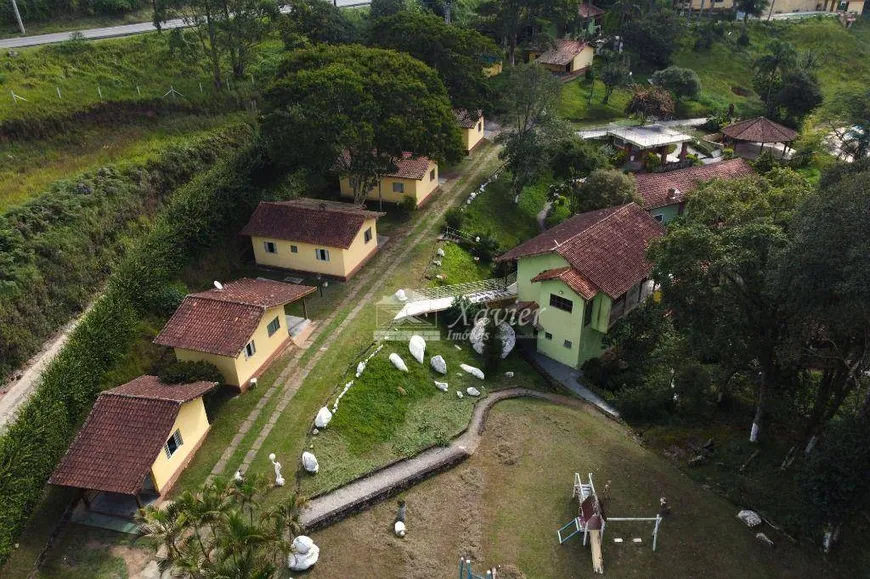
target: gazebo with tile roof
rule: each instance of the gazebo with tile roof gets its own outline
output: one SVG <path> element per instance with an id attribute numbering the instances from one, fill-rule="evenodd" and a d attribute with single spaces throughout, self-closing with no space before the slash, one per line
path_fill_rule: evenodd
<path id="1" fill-rule="evenodd" d="M 763 150 L 765 144 L 772 143 L 784 143 L 783 156 L 788 148 L 788 144 L 798 138 L 798 132 L 770 120 L 763 116 L 737 122 L 723 128 L 722 133 L 728 140 L 752 143 L 760 143 L 760 150 Z"/>

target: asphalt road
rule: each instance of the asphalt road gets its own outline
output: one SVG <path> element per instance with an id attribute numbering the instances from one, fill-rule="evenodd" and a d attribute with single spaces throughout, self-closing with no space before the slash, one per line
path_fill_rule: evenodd
<path id="1" fill-rule="evenodd" d="M 65 32 L 0 39 L 0 50 L 26 47 L 64 42 L 70 40 L 73 33 L 78 32 L 86 39 L 101 39 L 119 37 L 156 31 L 155 26 L 150 22 Z M 369 4 L 369 0 L 335 0 L 335 4 L 339 7 L 349 7 L 365 5 Z M 186 26 L 182 19 L 173 19 L 163 23 L 162 28 L 167 30 Z M 283 7 L 281 12 L 287 12 L 287 8 Z"/>

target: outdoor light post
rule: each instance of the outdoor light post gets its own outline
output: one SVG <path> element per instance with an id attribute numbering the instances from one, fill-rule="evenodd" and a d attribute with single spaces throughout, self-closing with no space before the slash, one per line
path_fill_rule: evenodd
<path id="1" fill-rule="evenodd" d="M 14 12 L 20 31 L 22 35 L 26 35 L 26 31 L 19 11 L 16 0 L 11 0 Z"/>

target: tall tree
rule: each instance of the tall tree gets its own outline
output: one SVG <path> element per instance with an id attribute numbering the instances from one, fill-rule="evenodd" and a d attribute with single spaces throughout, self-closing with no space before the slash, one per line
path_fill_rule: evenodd
<path id="1" fill-rule="evenodd" d="M 779 299 L 770 289 L 770 273 L 778 267 L 774 257 L 787 245 L 789 225 L 797 205 L 808 193 L 808 186 L 803 178 L 790 170 L 776 168 L 763 177 L 756 176 L 730 181 L 715 181 L 690 194 L 684 217 L 670 224 L 668 235 L 654 242 L 649 254 L 655 264 L 654 277 L 661 285 L 664 304 L 673 312 L 675 326 L 686 335 L 693 349 L 703 359 L 719 360 L 724 368 L 748 370 L 758 374 L 756 409 L 750 436 L 750 441 L 757 441 L 761 433 L 772 389 L 778 384 L 784 367 L 779 351 L 787 339 L 788 320 Z"/>
<path id="2" fill-rule="evenodd" d="M 372 0 L 370 4 L 370 15 L 372 20 L 376 20 L 394 15 L 405 10 L 407 6 L 406 0 Z"/>
<path id="3" fill-rule="evenodd" d="M 696 72 L 690 69 L 672 66 L 665 69 L 657 71 L 652 75 L 651 79 L 652 83 L 669 91 L 673 94 L 677 101 L 679 101 L 685 98 L 693 99 L 697 97 L 701 90 L 701 82 Z"/>
<path id="4" fill-rule="evenodd" d="M 776 105 L 774 97 L 781 87 L 783 74 L 794 68 L 799 56 L 792 44 L 778 39 L 773 39 L 768 46 L 768 52 L 756 59 L 753 63 L 753 67 L 756 71 L 753 80 L 755 90 L 766 104 L 768 116 L 776 116 Z"/>
<path id="5" fill-rule="evenodd" d="M 832 105 L 826 115 L 832 131 L 840 143 L 840 148 L 846 155 L 850 155 L 856 160 L 862 159 L 870 155 L 870 88 L 844 90 L 833 100 Z"/>
<path id="6" fill-rule="evenodd" d="M 669 119 L 673 117 L 675 112 L 675 105 L 670 93 L 665 89 L 659 86 L 654 86 L 634 85 L 632 88 L 632 96 L 626 106 L 625 112 L 629 115 L 636 115 L 644 122 L 651 117 L 661 120 Z"/>
<path id="7" fill-rule="evenodd" d="M 867 265 L 870 247 L 870 168 L 826 178 L 826 183 L 802 202 L 795 215 L 790 242 L 778 258 L 778 267 L 772 272 L 773 290 L 789 312 L 793 327 L 792 353 L 802 366 L 818 370 L 820 374 L 806 428 L 807 437 L 811 440 L 820 434 L 826 423 L 836 416 L 847 397 L 858 389 L 860 379 L 870 366 L 870 269 Z"/>
<path id="8" fill-rule="evenodd" d="M 600 148 L 589 141 L 580 138 L 575 135 L 569 138 L 560 140 L 553 146 L 550 158 L 550 165 L 554 178 L 563 181 L 572 181 L 587 176 L 595 170 L 608 168 L 610 163 L 607 157 Z"/>
<path id="9" fill-rule="evenodd" d="M 744 26 L 746 26 L 749 16 L 760 17 L 764 14 L 769 4 L 769 0 L 736 0 L 735 3 L 737 10 L 743 12 L 743 20 Z"/>
<path id="10" fill-rule="evenodd" d="M 634 176 L 618 170 L 594 170 L 577 189 L 576 194 L 572 198 L 571 209 L 572 213 L 581 213 L 625 204 L 633 201 L 642 202 L 637 192 L 637 186 Z"/>
<path id="11" fill-rule="evenodd" d="M 361 204 L 380 176 L 395 170 L 395 163 L 406 152 L 435 159 L 440 162 L 456 162 L 463 154 L 459 133 L 444 86 L 434 71 L 409 55 L 387 50 L 350 45 L 334 46 L 323 45 L 291 53 L 282 64 L 275 80 L 265 92 L 261 125 L 270 155 L 276 162 L 323 171 L 334 170 L 349 179 L 354 189 L 354 201 Z"/>
<path id="12" fill-rule="evenodd" d="M 454 107 L 474 114 L 488 103 L 487 84 L 483 69 L 500 51 L 492 41 L 475 30 L 459 28 L 447 24 L 432 13 L 403 11 L 396 14 L 376 21 L 370 31 L 370 44 L 407 53 L 429 65 L 439 73 Z"/>
<path id="13" fill-rule="evenodd" d="M 626 46 L 643 62 L 655 67 L 666 67 L 670 64 L 672 56 L 680 46 L 680 41 L 685 31 L 685 27 L 681 18 L 669 8 L 648 13 L 628 22 L 622 28 Z"/>
<path id="14" fill-rule="evenodd" d="M 532 41 L 550 28 L 563 29 L 565 24 L 577 17 L 578 0 L 553 0 L 546 2 L 538 0 L 482 0 L 478 9 L 479 17 L 477 23 L 483 32 L 496 38 L 506 53 L 510 63 L 515 65 L 517 48 L 525 41 Z"/>
<path id="15" fill-rule="evenodd" d="M 547 124 L 556 117 L 561 98 L 562 83 L 544 68 L 534 63 L 529 63 L 508 68 L 497 77 L 496 89 L 500 96 L 500 104 L 512 129 L 519 132 L 527 132 L 540 125 Z"/>
<path id="16" fill-rule="evenodd" d="M 823 95 L 817 79 L 814 74 L 805 70 L 790 70 L 783 76 L 778 90 L 772 96 L 772 104 L 775 108 L 776 117 L 793 126 L 799 126 L 800 122 L 823 103 Z"/>
<path id="17" fill-rule="evenodd" d="M 289 49 L 297 48 L 298 41 L 293 36 L 300 35 L 315 43 L 344 44 L 354 42 L 357 36 L 357 31 L 354 25 L 345 15 L 343 10 L 324 0 L 289 0 L 290 11 L 282 16 L 280 29 L 285 43 L 285 47 Z"/>
<path id="18" fill-rule="evenodd" d="M 609 50 L 602 50 L 598 55 L 601 68 L 599 78 L 605 86 L 605 93 L 601 104 L 607 104 L 615 89 L 629 84 L 631 80 L 631 76 L 628 56 Z"/>

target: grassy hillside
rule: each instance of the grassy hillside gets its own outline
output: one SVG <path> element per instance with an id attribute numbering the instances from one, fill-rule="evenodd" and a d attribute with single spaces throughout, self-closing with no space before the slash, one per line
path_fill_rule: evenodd
<path id="1" fill-rule="evenodd" d="M 728 33 L 708 50 L 694 50 L 694 36 L 687 34 L 673 60 L 674 65 L 695 70 L 702 81 L 702 92 L 698 100 L 682 103 L 678 109 L 678 117 L 694 117 L 725 109 L 732 103 L 739 114 L 745 116 L 761 113 L 761 102 L 752 89 L 752 62 L 759 56 L 765 54 L 767 45 L 775 38 L 790 42 L 801 52 L 812 52 L 820 59 L 821 67 L 817 72 L 826 102 L 848 87 L 866 87 L 870 82 L 870 21 L 864 19 L 847 30 L 834 18 L 814 18 L 802 20 L 750 23 L 750 46 L 742 47 L 736 44 L 743 24 L 733 22 Z M 566 118 L 579 124 L 586 124 L 623 118 L 623 109 L 629 93 L 626 88 L 614 92 L 609 106 L 600 104 L 604 93 L 602 84 L 597 83 L 592 104 L 588 105 L 589 83 L 582 78 L 566 85 L 563 94 L 562 113 Z M 633 64 L 634 79 L 643 84 L 652 71 Z"/>

